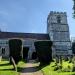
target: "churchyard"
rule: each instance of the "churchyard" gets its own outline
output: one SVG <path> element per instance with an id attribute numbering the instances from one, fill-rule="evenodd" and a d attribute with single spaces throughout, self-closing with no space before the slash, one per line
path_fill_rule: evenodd
<path id="1" fill-rule="evenodd" d="M 54 59 L 51 63 L 45 66 L 46 65 L 42 65 L 37 67 L 39 71 L 40 70 L 41 70 L 43 74 L 44 75 L 75 75 L 75 57 L 72 58 L 70 59 L 71 58 L 67 59 L 65 58 L 64 60 L 63 57 L 61 61 L 61 59 L 57 60 L 59 59 Z M 0 75 L 20 75 L 22 69 L 26 67 L 25 66 L 26 62 L 20 61 L 19 62 L 17 65 L 17 71 L 15 71 L 13 65 L 11 64 L 10 63 L 8 60 L 2 59 L 0 62 Z M 71 61 L 71 59 L 72 59 L 72 60 Z M 35 64 L 35 63 L 34 62 L 34 64 Z M 36 67 L 36 66 L 35 65 L 35 67 Z"/>
<path id="2" fill-rule="evenodd" d="M 38 60 L 33 59 L 37 62 L 32 61 L 34 62 L 27 62 L 30 60 L 28 59 L 26 63 L 26 60 L 22 59 L 22 55 L 21 54 L 22 50 L 20 49 L 22 49 L 22 45 L 21 40 L 17 39 L 14 39 L 9 41 L 10 53 L 10 58 L 7 60 L 2 58 L 2 55 L 0 58 L 0 75 L 21 75 L 26 74 L 30 75 L 28 74 L 30 73 L 34 75 L 39 75 L 37 74 L 42 75 L 75 75 L 75 57 L 74 55 L 68 56 L 67 55 L 65 56 L 66 55 L 62 56 L 56 55 L 55 58 L 52 58 L 52 48 L 51 50 L 52 42 L 50 41 L 38 41 L 34 43 L 36 49 L 37 55 Z M 40 63 L 39 65 L 37 64 Z M 17 45 L 18 43 L 18 47 Z M 35 64 L 36 62 L 36 66 Z M 35 58 L 35 55 L 34 56 Z M 28 64 L 29 63 L 31 64 Z"/>

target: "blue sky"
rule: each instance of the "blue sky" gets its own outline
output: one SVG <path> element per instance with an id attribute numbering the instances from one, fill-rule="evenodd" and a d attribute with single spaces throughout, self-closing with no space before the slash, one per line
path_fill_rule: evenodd
<path id="1" fill-rule="evenodd" d="M 72 18 L 73 9 L 72 11 L 73 4 L 72 0 L 0 0 L 0 27 L 2 31 L 18 32 L 34 33 L 46 33 L 47 21 L 47 17 L 50 11 L 54 11 L 65 12 L 63 11 L 67 12 L 67 15 L 70 32 L 70 34 L 73 38 L 75 35 L 75 27 L 74 29 L 75 25 L 74 27 L 75 23 L 75 19 Z"/>

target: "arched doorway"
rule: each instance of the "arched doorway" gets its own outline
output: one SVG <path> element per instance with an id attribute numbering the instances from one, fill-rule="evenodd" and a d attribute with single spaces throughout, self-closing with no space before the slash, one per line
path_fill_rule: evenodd
<path id="1" fill-rule="evenodd" d="M 29 47 L 23 47 L 23 59 L 26 60 L 27 60 L 28 56 Z"/>
<path id="2" fill-rule="evenodd" d="M 32 55 L 32 59 L 37 59 L 37 52 L 33 52 Z"/>

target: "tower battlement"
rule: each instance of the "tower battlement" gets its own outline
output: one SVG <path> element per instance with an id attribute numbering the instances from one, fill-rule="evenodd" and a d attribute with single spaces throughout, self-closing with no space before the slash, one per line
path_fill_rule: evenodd
<path id="1" fill-rule="evenodd" d="M 65 12 L 60 12 L 54 11 L 50 11 L 49 16 L 48 14 L 47 21 L 49 19 L 51 15 L 55 15 L 55 16 L 59 15 L 63 16 L 61 15 L 66 16 L 67 16 L 67 13 Z"/>
<path id="2" fill-rule="evenodd" d="M 50 14 L 61 14 L 65 15 L 66 13 L 67 12 L 63 12 L 51 11 Z"/>

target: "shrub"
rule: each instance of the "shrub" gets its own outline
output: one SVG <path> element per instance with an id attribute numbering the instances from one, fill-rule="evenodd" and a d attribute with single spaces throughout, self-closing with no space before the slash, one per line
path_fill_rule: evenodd
<path id="1" fill-rule="evenodd" d="M 56 62 L 55 64 L 57 65 L 59 62 L 59 56 L 56 55 L 56 60 L 55 58 Z"/>
<path id="2" fill-rule="evenodd" d="M 52 59 L 52 48 L 51 50 L 52 42 L 50 41 L 38 41 L 34 43 L 37 54 L 37 56 L 41 64 L 45 64 L 43 63 L 48 64 L 49 64 Z"/>
<path id="3" fill-rule="evenodd" d="M 58 65 L 54 67 L 54 71 L 61 70 L 62 68 L 62 66 L 60 65 Z"/>
<path id="4" fill-rule="evenodd" d="M 63 67 L 62 72 L 70 72 L 71 70 L 71 68 L 64 68 Z"/>
<path id="5" fill-rule="evenodd" d="M 73 64 L 72 71 L 75 72 L 75 56 L 74 54 L 72 61 Z"/>
<path id="6" fill-rule="evenodd" d="M 56 71 L 60 68 L 57 66 L 56 66 L 54 67 L 54 71 Z"/>
<path id="7" fill-rule="evenodd" d="M 72 72 L 75 72 L 75 67 L 73 67 L 72 70 Z"/>
<path id="8" fill-rule="evenodd" d="M 73 42 L 72 45 L 72 51 L 74 55 L 75 53 L 75 42 Z"/>
<path id="9" fill-rule="evenodd" d="M 72 61 L 73 56 L 69 56 L 69 63 L 73 62 Z"/>
<path id="10" fill-rule="evenodd" d="M 12 56 L 15 61 L 16 64 L 21 60 L 22 56 L 22 41 L 19 39 L 10 39 L 9 42 L 9 46 L 10 58 Z"/>
<path id="11" fill-rule="evenodd" d="M 66 61 L 70 60 L 68 58 L 68 56 L 64 56 L 64 60 Z"/>

